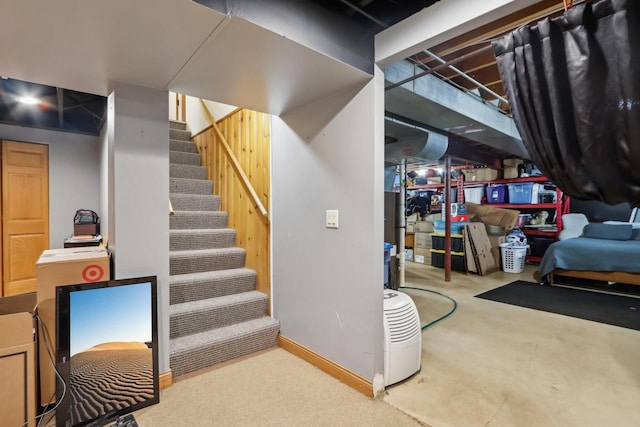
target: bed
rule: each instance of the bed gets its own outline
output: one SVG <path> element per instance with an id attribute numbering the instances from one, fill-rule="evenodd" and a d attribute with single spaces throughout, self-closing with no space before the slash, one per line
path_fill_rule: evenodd
<path id="1" fill-rule="evenodd" d="M 600 224 L 588 224 L 584 229 L 582 236 L 556 242 L 549 246 L 540 264 L 540 273 L 542 277 L 546 277 L 550 284 L 554 284 L 554 276 L 566 276 L 613 282 L 617 282 L 640 285 L 640 213 L 635 207 L 629 222 L 616 222 L 610 221 Z"/>

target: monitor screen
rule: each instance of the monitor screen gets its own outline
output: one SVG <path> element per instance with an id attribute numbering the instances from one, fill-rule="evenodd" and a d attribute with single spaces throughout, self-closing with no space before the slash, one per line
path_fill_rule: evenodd
<path id="1" fill-rule="evenodd" d="M 157 331 L 157 291 L 156 276 L 150 277 L 71 285 L 57 287 L 57 368 L 64 382 L 58 380 L 57 393 L 60 405 L 56 411 L 56 425 L 61 426 L 103 425 L 122 415 L 159 402 Z"/>

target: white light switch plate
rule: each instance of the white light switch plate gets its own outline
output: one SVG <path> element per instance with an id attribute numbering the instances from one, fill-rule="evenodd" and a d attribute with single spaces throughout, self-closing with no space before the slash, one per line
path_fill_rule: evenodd
<path id="1" fill-rule="evenodd" d="M 339 211 L 337 210 L 326 210 L 326 227 L 329 228 L 339 228 Z"/>

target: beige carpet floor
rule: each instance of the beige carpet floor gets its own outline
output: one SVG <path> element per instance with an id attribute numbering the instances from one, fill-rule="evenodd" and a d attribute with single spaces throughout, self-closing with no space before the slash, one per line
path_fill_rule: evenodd
<path id="1" fill-rule="evenodd" d="M 398 427 L 427 425 L 415 420 L 399 410 L 379 399 L 373 400 L 352 389 L 308 363 L 280 348 L 274 348 L 236 362 L 176 381 L 173 386 L 161 392 L 160 404 L 136 412 L 135 416 L 140 427 L 173 426 L 388 426 Z"/>

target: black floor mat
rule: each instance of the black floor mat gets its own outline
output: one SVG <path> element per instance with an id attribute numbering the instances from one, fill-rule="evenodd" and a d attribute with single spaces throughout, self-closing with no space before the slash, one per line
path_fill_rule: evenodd
<path id="1" fill-rule="evenodd" d="M 640 330 L 640 297 L 622 296 L 558 286 L 547 286 L 524 281 L 517 281 L 475 296 L 485 299 L 578 318 L 627 328 L 636 330 Z"/>

